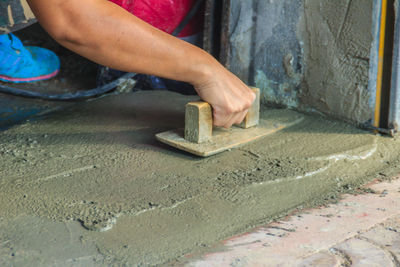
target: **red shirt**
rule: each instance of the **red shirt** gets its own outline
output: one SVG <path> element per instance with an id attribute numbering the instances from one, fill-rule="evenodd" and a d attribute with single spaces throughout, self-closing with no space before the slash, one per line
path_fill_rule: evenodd
<path id="1" fill-rule="evenodd" d="M 115 3 L 122 7 L 131 13 L 155 27 L 163 31 L 171 34 L 174 30 L 184 18 L 188 12 L 189 12 L 196 0 L 109 0 Z M 183 37 L 194 35 L 200 32 L 203 26 L 202 16 L 203 12 L 199 12 L 182 31 L 178 36 Z"/>

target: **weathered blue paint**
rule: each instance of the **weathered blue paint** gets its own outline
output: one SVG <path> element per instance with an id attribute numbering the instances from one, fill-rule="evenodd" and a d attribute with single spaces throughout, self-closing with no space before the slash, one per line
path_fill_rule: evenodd
<path id="1" fill-rule="evenodd" d="M 228 51 L 229 51 L 227 66 L 243 80 L 252 85 L 258 86 L 261 90 L 263 101 L 287 106 L 298 107 L 298 95 L 302 72 L 302 53 L 301 42 L 298 37 L 298 26 L 300 22 L 303 1 L 299 0 L 294 1 L 290 0 L 270 1 L 258 0 L 246 1 L 232 0 L 230 10 Z"/>
<path id="2" fill-rule="evenodd" d="M 0 95 L 0 131 L 4 130 L 14 125 L 21 123 L 42 113 L 51 110 L 57 109 L 57 107 L 47 105 L 41 101 L 28 100 L 2 95 Z"/>

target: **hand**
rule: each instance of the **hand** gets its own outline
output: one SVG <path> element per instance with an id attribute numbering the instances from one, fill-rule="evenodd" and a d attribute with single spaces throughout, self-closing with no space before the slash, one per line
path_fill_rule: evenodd
<path id="1" fill-rule="evenodd" d="M 213 110 L 213 125 L 222 127 L 229 128 L 234 124 L 240 124 L 243 120 L 256 97 L 249 87 L 244 84 L 241 80 L 217 62 L 216 62 L 204 78 L 201 80 L 193 84 L 197 92 L 201 98 L 212 106 Z"/>
<path id="2" fill-rule="evenodd" d="M 79 0 L 28 0 L 29 5 L 44 28 L 61 44 L 75 52 L 99 64 L 124 71 L 148 74 L 191 83 L 203 100 L 211 104 L 213 111 L 214 125 L 228 128 L 234 124 L 242 122 L 255 98 L 253 92 L 239 79 L 227 70 L 216 60 L 203 50 L 184 41 L 174 37 L 155 28 L 114 4 L 108 1 L 90 0 L 83 1 Z"/>

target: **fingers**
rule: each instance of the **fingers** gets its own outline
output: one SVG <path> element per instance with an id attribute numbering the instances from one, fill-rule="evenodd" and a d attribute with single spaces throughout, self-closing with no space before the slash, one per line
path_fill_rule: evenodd
<path id="1" fill-rule="evenodd" d="M 223 114 L 219 113 L 215 110 L 213 110 L 213 122 L 214 126 L 228 128 L 232 125 L 232 123 L 229 127 L 230 121 L 232 121 L 233 114 Z"/>
<path id="2" fill-rule="evenodd" d="M 229 123 L 226 128 L 230 128 L 232 125 L 236 124 L 240 124 L 244 119 L 247 114 L 248 110 L 245 110 L 245 111 L 235 114 L 232 119 Z"/>
<path id="3" fill-rule="evenodd" d="M 256 99 L 256 95 L 250 88 L 251 92 L 250 90 L 251 96 L 251 100 L 250 104 L 248 108 L 250 108 L 254 103 Z"/>
<path id="4" fill-rule="evenodd" d="M 212 106 L 213 110 L 213 124 L 216 126 L 228 128 L 235 124 L 240 124 L 243 120 L 256 98 L 256 96 L 249 87 L 233 74 L 221 66 L 216 69 L 208 79 L 203 82 L 196 84 L 195 85 L 196 90 L 201 98 Z"/>
<path id="5" fill-rule="evenodd" d="M 248 110 L 245 110 L 245 111 L 237 113 L 231 115 L 227 115 L 223 117 L 220 116 L 216 119 L 214 119 L 214 125 L 220 127 L 229 128 L 233 125 L 235 124 L 239 124 L 243 121 L 247 114 Z"/>
<path id="6" fill-rule="evenodd" d="M 246 116 L 248 112 L 248 109 L 246 110 L 240 114 L 241 115 L 237 118 L 239 118 L 235 123 L 235 124 L 239 124 L 242 123 Z"/>
<path id="7" fill-rule="evenodd" d="M 251 107 L 254 102 L 256 98 L 256 96 L 254 92 L 248 87 L 246 87 L 247 91 L 246 89 L 246 96 L 243 98 L 245 102 L 245 109 L 247 110 Z"/>
<path id="8" fill-rule="evenodd" d="M 253 103 L 256 97 L 254 93 L 247 87 L 245 87 L 242 93 L 242 96 L 230 102 L 228 106 L 220 108 L 217 107 L 213 109 L 213 118 L 214 116 L 213 123 L 214 125 L 220 127 L 229 128 L 235 124 L 240 124 L 244 119 L 249 109 Z"/>

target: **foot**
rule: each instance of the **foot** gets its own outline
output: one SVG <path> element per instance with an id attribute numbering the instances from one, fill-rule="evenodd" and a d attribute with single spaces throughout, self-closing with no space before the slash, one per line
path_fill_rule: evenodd
<path id="1" fill-rule="evenodd" d="M 55 53 L 47 49 L 33 46 L 24 46 L 20 40 L 14 34 L 4 34 L 0 36 L 0 81 L 16 83 L 25 83 L 46 80 L 56 76 L 59 71 L 60 65 L 59 59 Z"/>

